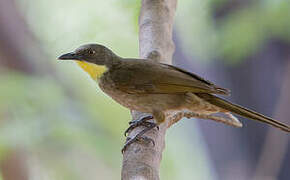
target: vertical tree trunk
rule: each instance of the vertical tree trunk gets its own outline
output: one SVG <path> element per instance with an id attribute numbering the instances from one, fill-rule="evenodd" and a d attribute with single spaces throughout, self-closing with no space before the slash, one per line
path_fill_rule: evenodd
<path id="1" fill-rule="evenodd" d="M 171 64 L 174 50 L 174 45 L 172 39 L 172 32 L 174 16 L 177 2 L 176 0 L 142 0 L 142 4 L 139 19 L 139 32 L 140 58 L 150 58 L 159 62 Z M 165 136 L 166 130 L 170 123 L 169 121 L 161 125 L 158 130 L 156 129 L 152 130 L 144 135 L 153 139 L 155 143 L 155 147 L 151 144 L 135 143 L 131 144 L 124 152 L 123 156 L 122 179 L 125 180 L 141 179 L 150 180 L 159 180 L 159 169 L 163 151 L 165 144 Z M 142 130 L 142 127 L 139 127 L 130 132 L 129 137 L 132 137 Z M 134 120 L 142 114 L 139 112 L 131 112 Z"/>

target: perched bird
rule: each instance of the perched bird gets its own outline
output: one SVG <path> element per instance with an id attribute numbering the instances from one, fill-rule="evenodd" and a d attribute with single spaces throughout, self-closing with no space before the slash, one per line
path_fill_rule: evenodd
<path id="1" fill-rule="evenodd" d="M 158 63 L 149 59 L 139 59 L 123 58 L 116 55 L 109 49 L 102 45 L 96 44 L 88 44 L 79 47 L 74 51 L 63 55 L 58 58 L 61 60 L 76 60 L 79 66 L 91 76 L 91 78 L 97 82 L 102 90 L 120 104 L 130 109 L 153 114 L 157 126 L 165 121 L 165 114 L 169 111 L 189 111 L 198 114 L 201 118 L 208 117 L 215 117 L 211 114 L 220 113 L 225 113 L 229 119 L 236 120 L 232 113 L 251 119 L 266 123 L 290 133 L 290 127 L 269 117 L 229 102 L 214 95 L 216 94 L 223 95 L 229 95 L 229 90 L 217 86 L 210 82 L 192 73 L 171 65 Z M 136 123 L 144 122 L 149 117 L 141 119 Z M 149 125 L 148 130 L 154 127 Z"/>

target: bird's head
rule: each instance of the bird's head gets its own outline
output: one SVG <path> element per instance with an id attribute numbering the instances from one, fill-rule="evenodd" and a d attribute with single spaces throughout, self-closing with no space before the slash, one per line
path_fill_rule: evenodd
<path id="1" fill-rule="evenodd" d="M 96 44 L 87 44 L 81 46 L 72 52 L 61 55 L 58 59 L 61 60 L 76 60 L 78 65 L 86 72 L 95 80 L 101 77 L 119 57 L 116 55 L 109 49 L 102 45 Z"/>
<path id="2" fill-rule="evenodd" d="M 98 65 L 105 65 L 114 57 L 116 57 L 116 55 L 109 49 L 102 45 L 96 44 L 87 44 L 81 46 L 72 52 L 61 55 L 58 59 L 63 60 L 73 60 L 84 61 L 90 63 L 92 63 Z"/>

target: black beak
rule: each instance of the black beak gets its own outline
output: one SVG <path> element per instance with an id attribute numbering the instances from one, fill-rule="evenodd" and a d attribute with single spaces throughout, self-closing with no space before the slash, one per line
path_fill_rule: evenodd
<path id="1" fill-rule="evenodd" d="M 77 54 L 71 52 L 71 53 L 64 54 L 57 58 L 60 60 L 79 60 L 79 56 L 75 55 Z"/>

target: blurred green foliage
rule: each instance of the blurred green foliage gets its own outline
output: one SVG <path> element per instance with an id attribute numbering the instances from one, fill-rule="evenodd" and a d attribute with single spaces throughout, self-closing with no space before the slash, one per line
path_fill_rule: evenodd
<path id="1" fill-rule="evenodd" d="M 45 62 L 49 61 L 56 71 L 51 75 L 24 74 L 1 68 L 0 84 L 6 84 L 0 88 L 0 116 L 2 121 L 0 133 L 0 150 L 2 159 L 13 149 L 22 149 L 29 153 L 29 166 L 36 179 L 58 179 L 62 180 L 85 179 L 120 179 L 122 155 L 120 151 L 124 141 L 123 133 L 127 126 L 130 119 L 130 114 L 128 110 L 116 103 L 103 93 L 91 79 L 73 62 L 59 62 L 55 59 L 61 54 L 72 50 L 82 44 L 90 42 L 95 42 L 103 44 L 109 47 L 118 54 L 125 57 L 138 57 L 138 17 L 140 1 L 120 1 L 112 0 L 96 2 L 92 0 L 74 1 L 19 0 L 19 9 L 23 14 L 30 29 L 40 41 L 40 45 L 44 51 L 43 58 L 34 63 L 45 68 Z M 203 151 L 204 146 L 200 145 L 198 132 L 195 139 L 181 141 L 185 135 L 182 130 L 172 131 L 168 133 L 169 138 L 173 139 L 166 149 L 163 158 L 161 177 L 168 179 L 178 179 L 200 177 L 207 180 L 209 176 L 210 163 Z M 189 158 L 185 151 L 200 154 Z M 179 150 L 180 155 L 176 156 L 175 150 L 179 147 L 183 148 Z M 185 122 L 178 125 L 181 130 L 185 128 Z M 197 148 L 190 147 L 194 144 L 201 147 Z M 184 163 L 185 159 L 190 161 Z"/>
<path id="2" fill-rule="evenodd" d="M 182 39 L 183 47 L 189 55 L 194 56 L 201 60 L 206 62 L 210 60 L 218 58 L 225 61 L 230 64 L 235 64 L 248 57 L 261 48 L 265 44 L 263 43 L 273 37 L 284 41 L 289 42 L 290 38 L 290 23 L 289 19 L 290 15 L 290 3 L 288 0 L 284 1 L 269 0 L 265 1 L 253 1 L 245 2 L 243 6 L 232 11 L 224 16 L 217 19 L 213 19 L 213 15 L 215 11 L 225 4 L 229 2 L 229 0 L 211 0 L 207 1 L 200 0 L 186 1 L 180 2 L 177 12 L 177 19 L 176 24 L 178 35 Z"/>
<path id="3" fill-rule="evenodd" d="M 0 84 L 0 116 L 1 120 L 0 139 L 0 157 L 4 157 L 10 149 L 19 148 L 27 150 L 31 154 L 30 165 L 33 173 L 40 174 L 46 179 L 59 179 L 63 180 L 84 179 L 120 179 L 120 173 L 122 157 L 120 151 L 124 141 L 123 133 L 130 118 L 130 113 L 101 92 L 95 83 L 73 62 L 59 62 L 55 59 L 61 54 L 72 50 L 82 44 L 90 42 L 95 42 L 106 45 L 119 55 L 125 57 L 138 57 L 138 15 L 141 1 L 126 1 L 108 0 L 104 1 L 84 0 L 37 0 L 18 0 L 19 8 L 32 31 L 38 39 L 44 52 L 43 57 L 39 62 L 50 61 L 56 70 L 55 75 L 37 76 L 1 69 Z M 265 41 L 274 36 L 289 41 L 290 37 L 290 3 L 286 1 L 256 1 L 216 21 L 212 17 L 213 9 L 221 6 L 228 0 L 189 0 L 179 1 L 176 18 L 176 35 L 180 38 L 182 48 L 190 55 L 207 63 L 211 59 L 220 58 L 232 64 L 238 62 L 259 49 Z M 163 157 L 161 172 L 161 179 L 212 179 L 216 178 L 207 155 L 207 151 L 199 132 L 192 121 L 186 120 L 175 125 L 168 131 L 166 148 Z M 193 139 L 186 139 L 186 132 L 194 133 Z M 61 79 L 54 78 L 56 73 Z"/>

